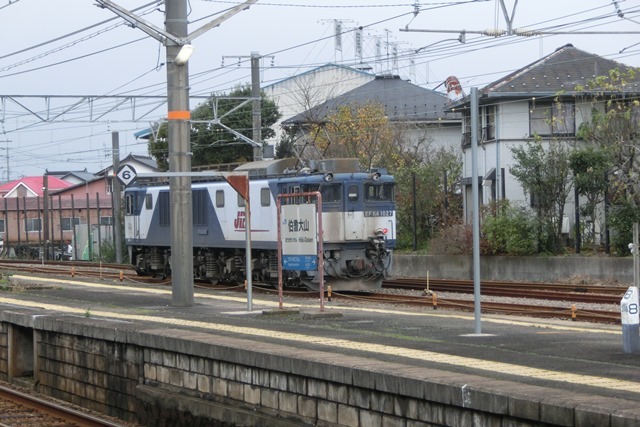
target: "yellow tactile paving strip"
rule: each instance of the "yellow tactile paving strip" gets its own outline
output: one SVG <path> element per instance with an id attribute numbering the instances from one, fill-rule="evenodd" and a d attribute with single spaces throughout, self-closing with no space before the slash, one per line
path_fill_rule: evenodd
<path id="1" fill-rule="evenodd" d="M 132 321 L 153 322 L 168 325 L 193 327 L 213 331 L 232 333 L 248 336 L 266 337 L 294 342 L 302 342 L 378 354 L 383 354 L 465 368 L 472 367 L 477 370 L 496 372 L 508 375 L 590 386 L 620 391 L 640 393 L 640 383 L 597 376 L 567 373 L 518 365 L 434 352 L 372 343 L 366 343 L 334 338 L 326 338 L 293 333 L 204 322 L 172 318 L 105 311 L 92 310 L 90 312 L 91 317 L 102 317 Z M 8 304 L 27 307 L 40 308 L 79 315 L 87 313 L 85 309 L 46 303 L 26 301 L 13 298 L 0 298 L 0 304 Z M 158 294 L 169 294 L 169 291 L 159 289 L 135 288 L 123 286 L 88 283 L 84 282 L 40 278 L 37 280 L 116 290 L 125 290 Z M 197 298 L 212 298 L 240 302 L 244 299 L 232 297 L 198 294 Z M 259 301 L 260 304 L 271 306 L 278 304 L 270 301 Z M 498 319 L 503 323 L 517 324 L 519 323 Z M 21 276 L 12 276 L 17 279 L 34 279 Z M 387 310 L 372 310 L 378 312 L 391 313 Z M 405 311 L 396 313 L 406 315 Z M 581 328 L 572 328 L 573 331 Z"/>

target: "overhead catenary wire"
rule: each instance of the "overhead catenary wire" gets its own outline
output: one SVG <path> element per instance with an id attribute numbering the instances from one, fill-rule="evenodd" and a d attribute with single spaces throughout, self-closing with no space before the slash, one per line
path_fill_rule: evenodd
<path id="1" fill-rule="evenodd" d="M 192 80 L 194 87 L 194 92 L 205 94 L 211 89 L 222 92 L 227 91 L 232 87 L 228 84 L 231 82 L 238 82 L 242 80 L 242 77 L 235 78 L 232 80 L 228 80 L 229 83 L 220 82 L 213 86 L 204 87 L 202 82 L 214 80 L 219 78 L 216 74 L 220 75 L 230 70 L 222 68 L 220 68 L 214 71 L 204 74 L 197 75 L 197 73 L 192 76 Z M 455 50 L 453 47 L 448 50 L 444 49 L 438 52 L 439 57 L 434 57 L 432 53 L 428 54 L 427 58 L 432 61 L 440 60 L 440 58 L 446 58 L 447 51 L 449 55 L 461 54 L 465 51 Z M 163 89 L 162 83 L 158 83 L 157 85 L 151 86 L 147 85 L 144 90 L 159 91 Z M 292 64 L 290 68 L 297 67 L 300 69 L 304 69 L 304 67 L 314 65 L 301 63 L 302 64 Z M 496 43 L 496 45 L 504 45 L 507 43 L 512 43 L 513 41 L 508 42 L 500 41 L 501 44 Z M 137 89 L 134 88 L 127 91 L 129 93 L 133 92 Z M 491 75 L 500 73 L 499 70 L 498 72 L 490 74 Z M 330 37 L 325 39 L 325 42 L 330 39 Z M 490 44 L 487 48 L 491 48 Z M 495 43 L 495 40 L 489 40 L 492 41 Z M 466 75 L 461 78 L 467 77 Z"/>

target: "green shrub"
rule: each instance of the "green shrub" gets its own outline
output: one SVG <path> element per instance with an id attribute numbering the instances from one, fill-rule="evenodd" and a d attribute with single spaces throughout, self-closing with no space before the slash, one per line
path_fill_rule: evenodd
<path id="1" fill-rule="evenodd" d="M 613 253 L 620 256 L 625 256 L 630 254 L 628 246 L 633 240 L 633 224 L 640 221 L 640 211 L 630 202 L 624 202 L 610 207 L 608 217 L 609 226 L 611 231 L 611 248 Z"/>
<path id="2" fill-rule="evenodd" d="M 509 202 L 506 200 L 498 203 L 490 205 L 488 210 L 484 215 L 482 223 L 481 232 L 483 238 L 482 245 L 483 253 L 492 254 L 528 255 L 536 252 L 536 217 L 528 210 L 518 207 L 511 206 Z"/>

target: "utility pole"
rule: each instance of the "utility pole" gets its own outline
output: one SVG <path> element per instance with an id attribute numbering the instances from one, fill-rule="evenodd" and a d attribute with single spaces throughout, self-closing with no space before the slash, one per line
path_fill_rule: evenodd
<path id="1" fill-rule="evenodd" d="M 177 306 L 189 307 L 194 305 L 193 273 L 193 242 L 191 181 L 190 134 L 190 120 L 188 74 L 188 61 L 192 51 L 191 41 L 241 11 L 247 8 L 258 0 L 248 0 L 230 9 L 225 13 L 189 34 L 188 31 L 187 0 L 165 0 L 165 30 L 159 28 L 109 0 L 96 0 L 99 6 L 107 8 L 133 25 L 165 45 L 166 49 L 167 75 L 169 170 L 178 174 L 170 177 L 171 262 L 172 278 L 172 305 Z"/>
<path id="2" fill-rule="evenodd" d="M 251 77 L 252 81 L 251 86 L 252 114 L 252 119 L 253 131 L 251 144 L 253 147 L 253 160 L 256 161 L 263 160 L 263 157 L 262 153 L 263 147 L 261 131 L 261 96 L 260 73 L 260 60 L 267 57 L 260 56 L 259 52 L 251 52 L 250 58 L 251 64 Z M 238 64 L 239 66 L 242 59 L 247 58 L 246 56 L 223 56 L 223 65 L 226 58 L 238 58 Z M 273 56 L 266 56 L 271 58 L 273 62 Z"/>
<path id="3" fill-rule="evenodd" d="M 120 220 L 121 206 L 121 185 L 118 179 L 116 179 L 116 174 L 119 169 L 120 164 L 119 163 L 120 156 L 119 149 L 119 136 L 118 132 L 112 132 L 112 144 L 113 172 L 111 180 L 112 180 L 112 214 L 114 231 L 113 236 L 116 255 L 116 262 L 121 264 L 123 262 L 122 245 L 122 229 Z"/>
<path id="4" fill-rule="evenodd" d="M 44 231 L 43 236 L 44 247 L 43 254 L 43 261 L 49 261 L 49 206 L 48 201 L 49 197 L 49 193 L 48 176 L 44 174 L 43 179 L 43 222 L 42 226 Z"/>
<path id="5" fill-rule="evenodd" d="M 191 178 L 187 175 L 169 178 L 171 199 L 170 206 L 172 289 L 174 306 L 194 306 L 193 285 L 193 252 Z M 190 123 L 188 69 L 188 61 L 180 66 L 175 60 L 181 48 L 179 44 L 166 44 L 167 70 L 169 163 L 169 171 L 191 172 L 190 141 Z M 188 36 L 187 1 L 183 0 L 165 1 L 166 17 L 166 31 L 178 37 Z"/>
<path id="6" fill-rule="evenodd" d="M 0 142 L 4 142 L 7 144 L 6 149 L 6 182 L 9 182 L 10 180 L 9 152 L 9 143 L 13 141 L 9 140 L 2 140 L 4 141 L 0 141 Z"/>
<path id="7" fill-rule="evenodd" d="M 261 98 L 260 75 L 260 56 L 258 52 L 251 52 L 251 69 L 252 83 L 251 92 L 253 99 L 252 107 L 253 127 L 253 139 L 258 145 L 253 147 L 253 161 L 263 160 L 262 151 L 261 120 Z"/>

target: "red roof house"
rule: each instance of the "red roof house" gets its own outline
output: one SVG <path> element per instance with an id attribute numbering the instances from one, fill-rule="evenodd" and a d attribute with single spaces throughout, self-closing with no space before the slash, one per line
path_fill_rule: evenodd
<path id="1" fill-rule="evenodd" d="M 42 196 L 44 191 L 44 180 L 42 176 L 31 176 L 12 181 L 0 186 L 0 197 L 6 198 L 17 197 L 31 197 Z M 67 188 L 73 185 L 73 184 L 53 176 L 48 176 L 48 189 L 50 193 Z"/>

